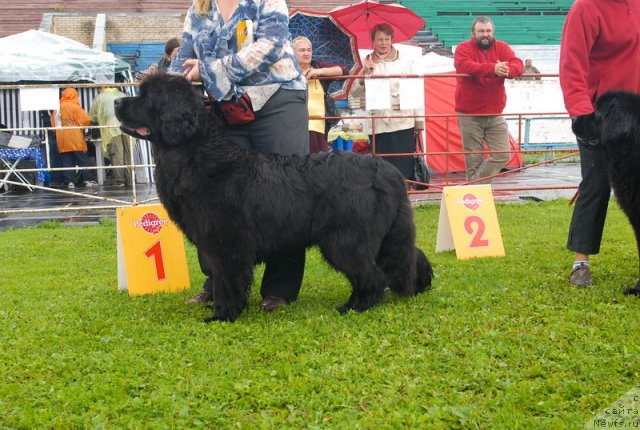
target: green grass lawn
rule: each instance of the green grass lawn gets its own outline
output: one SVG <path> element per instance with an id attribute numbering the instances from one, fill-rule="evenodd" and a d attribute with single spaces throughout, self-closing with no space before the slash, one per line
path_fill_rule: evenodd
<path id="1" fill-rule="evenodd" d="M 201 322 L 211 311 L 198 305 L 188 306 L 185 300 L 199 291 L 203 279 L 192 245 L 187 248 L 192 288 L 186 292 L 132 298 L 117 291 L 115 222 L 107 220 L 97 227 L 70 228 L 57 224 L 0 232 L 0 428 L 169 428 L 245 429 L 320 428 L 324 429 L 581 428 L 607 406 L 638 385 L 640 349 L 640 299 L 622 296 L 622 288 L 635 285 L 638 268 L 633 232 L 615 202 L 611 204 L 601 252 L 591 260 L 595 286 L 581 291 L 567 285 L 572 256 L 564 247 L 572 209 L 564 199 L 552 202 L 498 205 L 497 209 L 507 257 L 458 261 L 453 252 L 434 253 L 439 207 L 431 204 L 415 209 L 419 244 L 432 261 L 436 276 L 432 290 L 415 298 L 398 298 L 388 293 L 381 305 L 362 314 L 339 315 L 334 308 L 346 301 L 350 289 L 345 279 L 325 264 L 316 250 L 309 251 L 304 282 L 299 301 L 270 315 L 259 311 L 259 287 L 253 286 L 249 307 L 234 324 Z"/>

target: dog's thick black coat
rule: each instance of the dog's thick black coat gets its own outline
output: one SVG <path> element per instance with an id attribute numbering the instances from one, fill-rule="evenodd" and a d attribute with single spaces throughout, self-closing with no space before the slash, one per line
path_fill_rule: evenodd
<path id="1" fill-rule="evenodd" d="M 351 297 L 338 310 L 343 313 L 349 310 L 364 311 L 380 301 L 386 286 L 399 295 L 412 296 L 431 286 L 432 269 L 424 253 L 415 246 L 415 227 L 403 177 L 390 163 L 374 157 L 340 152 L 300 156 L 264 155 L 244 150 L 228 142 L 219 123 L 204 110 L 201 98 L 183 77 L 154 74 L 142 83 L 139 96 L 116 100 L 116 113 L 124 131 L 134 136 L 149 139 L 153 144 L 156 165 L 155 176 L 159 197 L 171 217 L 200 252 L 214 277 L 214 316 L 208 319 L 234 321 L 246 306 L 255 265 L 274 252 L 318 245 L 325 259 L 336 269 L 345 274 L 352 286 Z"/>
<path id="2" fill-rule="evenodd" d="M 586 148 L 590 149 L 604 150 L 609 172 L 610 182 L 620 206 L 629 219 L 635 233 L 638 253 L 640 257 L 640 96 L 632 93 L 619 91 L 610 91 L 599 98 L 596 104 L 596 119 L 600 127 L 600 140 Z M 640 295 L 640 280 L 635 287 L 625 289 L 625 294 Z"/>

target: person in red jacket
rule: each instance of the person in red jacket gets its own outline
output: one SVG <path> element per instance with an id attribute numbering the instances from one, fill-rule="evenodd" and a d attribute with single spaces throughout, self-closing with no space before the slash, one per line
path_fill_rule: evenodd
<path id="1" fill-rule="evenodd" d="M 576 0 L 567 15 L 562 34 L 559 70 L 560 82 L 566 108 L 572 119 L 572 129 L 577 139 L 586 141 L 598 139 L 599 127 L 594 118 L 594 105 L 599 96 L 610 90 L 626 90 L 640 94 L 640 0 Z M 602 152 L 585 149 L 580 146 L 582 180 L 579 186 L 579 194 L 572 217 L 567 244 L 567 248 L 576 254 L 569 280 L 572 285 L 585 287 L 593 283 L 589 265 L 589 256 L 599 252 L 608 205 L 611 193 L 607 170 Z"/>
<path id="2" fill-rule="evenodd" d="M 510 158 L 509 134 L 506 121 L 501 114 L 506 104 L 505 78 L 512 79 L 523 74 L 523 64 L 507 43 L 494 39 L 494 23 L 487 16 L 479 16 L 473 22 L 471 29 L 471 39 L 460 43 L 456 48 L 454 55 L 454 63 L 457 73 L 470 75 L 466 77 L 458 77 L 455 98 L 455 109 L 460 115 L 458 121 L 465 153 L 466 173 L 467 180 L 479 183 L 490 183 L 492 179 L 479 180 L 498 174 Z M 484 145 L 485 141 L 490 152 L 488 158 L 484 159 L 483 153 Z"/>

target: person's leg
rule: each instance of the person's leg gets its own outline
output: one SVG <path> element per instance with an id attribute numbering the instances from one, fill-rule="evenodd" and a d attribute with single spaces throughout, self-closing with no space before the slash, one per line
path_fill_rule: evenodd
<path id="1" fill-rule="evenodd" d="M 113 185 L 120 186 L 125 185 L 125 176 L 124 169 L 119 166 L 124 166 L 124 148 L 122 135 L 111 138 L 109 142 L 108 149 L 109 156 L 111 163 L 114 168 L 112 169 Z"/>
<path id="2" fill-rule="evenodd" d="M 395 132 L 376 134 L 376 154 L 388 154 L 415 153 L 415 142 L 414 129 L 399 130 Z M 410 156 L 389 156 L 382 158 L 396 167 L 403 175 L 407 180 L 413 177 L 413 155 Z"/>
<path id="3" fill-rule="evenodd" d="M 309 145 L 307 98 L 307 91 L 290 91 L 281 89 L 275 93 L 261 109 L 255 113 L 256 118 L 252 123 L 240 126 L 226 128 L 227 139 L 232 143 L 249 150 L 265 153 L 295 154 L 302 155 L 308 153 Z M 275 257 L 267 258 L 265 272 L 268 276 L 263 276 L 261 292 L 264 298 L 277 297 L 282 301 L 264 301 L 262 307 L 266 310 L 272 310 L 296 297 L 300 288 L 304 270 L 305 249 L 291 251 Z M 204 272 L 207 278 L 203 286 L 205 290 L 215 288 L 209 274 Z M 201 293 L 191 301 L 205 301 L 196 299 Z"/>
<path id="4" fill-rule="evenodd" d="M 458 122 L 461 135 L 466 168 L 466 177 L 467 181 L 474 181 L 478 176 L 478 170 L 484 159 L 483 153 L 484 145 L 484 131 L 481 125 L 481 119 L 484 117 L 468 116 L 458 116 Z"/>
<path id="5" fill-rule="evenodd" d="M 64 153 L 59 153 L 61 165 L 61 167 L 66 168 L 71 168 L 75 166 L 73 152 L 62 152 Z M 75 170 L 63 170 L 62 173 L 63 182 L 64 186 L 71 188 L 75 186 Z"/>
<path id="6" fill-rule="evenodd" d="M 506 165 L 512 155 L 508 152 L 510 148 L 508 127 L 506 121 L 503 116 L 490 116 L 485 118 L 485 138 L 489 152 L 489 156 L 481 164 L 476 173 L 476 179 L 489 177 L 498 174 L 502 168 Z M 490 183 L 492 179 L 488 179 L 477 183 Z"/>
<path id="7" fill-rule="evenodd" d="M 133 165 L 133 146 L 136 142 L 132 138 L 124 134 L 123 133 L 120 137 L 122 141 L 123 155 L 123 163 L 126 165 Z M 124 177 L 124 181 L 126 186 L 133 186 L 133 181 L 132 168 L 127 168 L 123 170 Z"/>
<path id="8" fill-rule="evenodd" d="M 307 98 L 307 91 L 297 91 L 279 90 L 257 114 L 252 133 L 252 147 L 259 152 L 273 152 L 283 154 L 292 154 L 303 155 L 309 152 L 309 144 Z M 303 278 L 305 261 L 305 248 L 282 251 L 265 259 L 265 270 L 261 285 L 261 294 L 264 300 L 261 306 L 265 310 L 274 310 L 280 305 L 297 299 Z"/>
<path id="9" fill-rule="evenodd" d="M 56 137 L 54 132 L 47 132 L 49 141 L 49 155 L 50 167 L 55 168 L 63 167 L 60 155 L 58 151 L 57 146 Z M 63 174 L 59 171 L 54 171 L 56 172 L 51 172 L 51 180 L 50 185 L 54 185 L 61 186 L 67 185 L 67 181 L 65 183 Z"/>
<path id="10" fill-rule="evenodd" d="M 261 296 L 265 299 L 272 297 L 284 299 L 288 303 L 296 300 L 303 280 L 305 261 L 305 249 L 298 249 L 291 251 L 283 251 L 269 257 L 265 261 L 265 269 L 262 280 L 261 289 Z M 263 308 L 267 307 L 263 304 Z"/>
<path id="11" fill-rule="evenodd" d="M 580 147 L 582 181 L 579 186 L 579 193 L 572 216 L 567 243 L 567 248 L 575 253 L 575 259 L 570 278 L 571 284 L 578 286 L 586 286 L 592 283 L 589 267 L 589 256 L 599 252 L 611 191 L 606 163 L 603 152 L 584 149 Z"/>
<path id="12" fill-rule="evenodd" d="M 201 270 L 206 277 L 202 287 L 202 291 L 200 293 L 188 300 L 188 303 L 198 303 L 209 302 L 213 300 L 213 286 L 212 273 L 208 270 L 208 266 L 205 263 L 204 258 L 200 251 L 197 252 L 198 259 Z"/>
<path id="13" fill-rule="evenodd" d="M 87 182 L 91 185 L 97 185 L 97 177 L 95 169 L 83 169 L 89 167 L 94 167 L 89 163 L 88 153 L 84 151 L 75 151 L 73 153 L 77 164 L 81 170 L 81 175 L 82 181 Z"/>

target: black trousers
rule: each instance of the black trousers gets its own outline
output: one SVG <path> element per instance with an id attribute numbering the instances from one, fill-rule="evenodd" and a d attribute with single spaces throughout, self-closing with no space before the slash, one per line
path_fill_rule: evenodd
<path id="1" fill-rule="evenodd" d="M 279 89 L 256 114 L 256 119 L 250 124 L 226 128 L 228 140 L 246 149 L 264 153 L 294 154 L 303 155 L 309 152 L 309 143 L 307 99 L 307 91 L 296 91 Z M 293 250 L 281 251 L 265 259 L 265 269 L 262 280 L 261 289 L 262 297 L 274 296 L 279 297 L 292 301 L 297 299 L 303 278 L 305 261 L 305 248 Z M 215 287 L 211 278 L 212 273 L 207 273 L 203 267 L 201 255 L 198 254 L 201 268 L 207 277 L 203 288 L 212 291 Z"/>
<path id="2" fill-rule="evenodd" d="M 608 206 L 611 196 L 611 189 L 607 167 L 603 152 L 590 150 L 580 147 L 581 167 L 582 180 L 579 186 L 579 195 L 572 215 L 567 244 L 567 248 L 574 252 L 590 255 L 599 253 Z"/>

